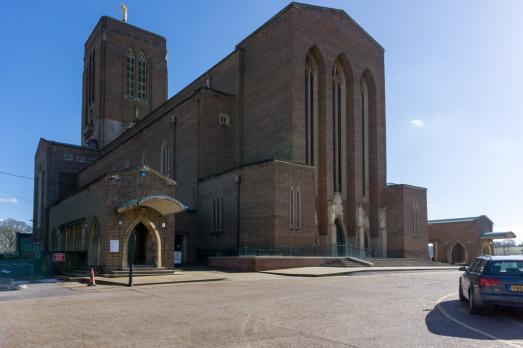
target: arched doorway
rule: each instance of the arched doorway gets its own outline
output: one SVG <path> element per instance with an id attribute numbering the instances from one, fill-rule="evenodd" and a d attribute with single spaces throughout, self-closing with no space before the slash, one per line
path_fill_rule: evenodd
<path id="1" fill-rule="evenodd" d="M 88 266 L 100 266 L 101 258 L 101 242 L 100 229 L 99 224 L 97 219 L 95 218 L 91 224 L 91 227 L 89 235 L 88 258 Z"/>
<path id="2" fill-rule="evenodd" d="M 130 261 L 134 264 L 152 266 L 155 267 L 161 267 L 161 242 L 159 233 L 153 223 L 149 220 L 145 218 L 141 218 L 130 224 L 124 239 L 123 242 L 123 248 L 122 267 L 128 267 Z"/>
<path id="3" fill-rule="evenodd" d="M 466 253 L 465 249 L 461 243 L 457 242 L 453 247 L 451 253 L 451 263 L 458 264 L 462 264 L 466 263 Z"/>
<path id="4" fill-rule="evenodd" d="M 151 239 L 147 229 L 143 223 L 138 223 L 134 228 L 129 237 L 127 250 L 128 254 L 128 261 L 138 265 L 153 264 L 153 257 L 152 253 L 154 252 Z"/>
<path id="5" fill-rule="evenodd" d="M 346 244 L 345 231 L 343 224 L 340 220 L 340 219 L 337 218 L 335 221 L 336 233 L 336 244 L 338 245 L 342 244 Z"/>
<path id="6" fill-rule="evenodd" d="M 335 250 L 335 252 L 334 256 L 347 256 L 347 241 L 345 229 L 344 225 L 341 219 L 339 217 L 335 219 L 334 227 L 335 225 L 336 238 L 335 245 L 333 246 Z"/>
<path id="7" fill-rule="evenodd" d="M 369 249 L 370 247 L 370 239 L 369 230 L 366 228 L 364 231 L 364 247 L 365 249 Z"/>

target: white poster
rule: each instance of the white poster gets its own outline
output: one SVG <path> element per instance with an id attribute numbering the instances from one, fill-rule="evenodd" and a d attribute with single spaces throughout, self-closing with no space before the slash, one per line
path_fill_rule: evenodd
<path id="1" fill-rule="evenodd" d="M 180 265 L 182 262 L 182 252 L 180 251 L 175 251 L 174 254 L 174 261 L 175 265 Z"/>
<path id="2" fill-rule="evenodd" d="M 119 252 L 119 240 L 110 240 L 110 251 L 111 253 L 115 253 Z"/>

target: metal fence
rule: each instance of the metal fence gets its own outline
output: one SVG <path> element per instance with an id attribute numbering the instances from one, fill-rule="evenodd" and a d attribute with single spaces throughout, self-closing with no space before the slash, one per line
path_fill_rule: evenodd
<path id="1" fill-rule="evenodd" d="M 254 248 L 244 247 L 240 249 L 237 255 L 244 256 L 287 256 L 310 257 L 353 257 L 361 259 L 366 259 L 371 257 L 369 249 L 363 249 L 347 244 L 340 244 L 336 245 L 316 246 L 311 247 L 293 248 Z"/>

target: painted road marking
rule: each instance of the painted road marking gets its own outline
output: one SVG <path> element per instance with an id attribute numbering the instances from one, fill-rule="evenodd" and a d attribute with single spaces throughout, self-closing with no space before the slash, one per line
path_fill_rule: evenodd
<path id="1" fill-rule="evenodd" d="M 451 316 L 448 312 L 444 310 L 440 304 L 444 300 L 450 297 L 455 296 L 459 293 L 454 292 L 453 293 L 446 295 L 442 297 L 437 300 L 436 307 L 445 317 L 459 325 L 464 327 L 470 330 L 487 337 L 491 339 L 496 340 L 507 345 L 511 347 L 519 348 L 523 348 L 523 345 L 505 340 L 502 339 L 481 330 L 473 327 Z"/>

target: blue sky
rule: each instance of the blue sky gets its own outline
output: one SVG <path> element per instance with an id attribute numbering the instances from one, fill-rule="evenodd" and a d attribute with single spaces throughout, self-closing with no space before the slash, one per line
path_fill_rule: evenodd
<path id="1" fill-rule="evenodd" d="M 495 230 L 514 230 L 523 241 L 523 223 L 520 219 L 523 193 L 520 183 L 523 166 L 523 106 L 523 45 L 522 1 L 439 0 L 435 1 L 399 0 L 367 0 L 317 1 L 306 2 L 343 9 L 385 47 L 387 120 L 388 181 L 428 187 L 429 219 L 486 214 L 495 222 Z M 76 144 L 80 143 L 81 78 L 84 41 L 101 15 L 120 17 L 120 0 L 92 0 L 88 1 L 4 1 L 0 14 L 0 66 L 3 70 L 0 86 L 1 123 L 0 152 L 0 170 L 32 177 L 34 152 L 40 137 Z M 169 97 L 233 50 L 234 46 L 288 3 L 280 0 L 133 1 L 127 1 L 130 23 L 160 34 L 168 38 Z M 28 221 L 32 217 L 32 185 L 32 181 L 0 175 L 0 218 L 12 217 Z"/>

